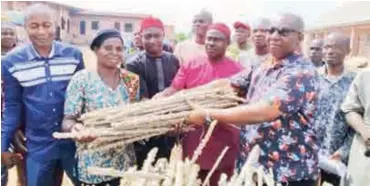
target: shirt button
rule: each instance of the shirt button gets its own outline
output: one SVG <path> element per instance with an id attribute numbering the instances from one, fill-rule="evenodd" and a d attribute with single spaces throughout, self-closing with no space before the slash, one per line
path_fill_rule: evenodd
<path id="1" fill-rule="evenodd" d="M 56 109 L 55 108 L 51 109 L 54 111 L 52 112 L 56 112 Z"/>
<path id="2" fill-rule="evenodd" d="M 55 122 L 55 126 L 58 126 L 58 124 L 59 123 Z"/>
<path id="3" fill-rule="evenodd" d="M 51 92 L 48 94 L 52 97 L 53 96 L 53 92 Z"/>

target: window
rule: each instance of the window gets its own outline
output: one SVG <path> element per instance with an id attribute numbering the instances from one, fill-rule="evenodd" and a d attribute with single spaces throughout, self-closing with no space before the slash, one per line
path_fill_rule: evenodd
<path id="1" fill-rule="evenodd" d="M 84 21 L 80 21 L 80 33 L 81 35 L 85 35 L 86 31 L 86 22 Z"/>
<path id="2" fill-rule="evenodd" d="M 99 28 L 99 21 L 92 21 L 91 28 L 93 30 L 98 30 Z"/>
<path id="3" fill-rule="evenodd" d="M 132 32 L 133 32 L 133 27 L 132 23 L 125 23 L 125 32 L 129 33 Z"/>
<path id="4" fill-rule="evenodd" d="M 71 32 L 70 31 L 70 20 L 68 18 L 67 23 L 67 33 Z"/>
<path id="5" fill-rule="evenodd" d="M 64 30 L 65 28 L 65 24 L 66 24 L 64 19 L 65 18 L 61 17 L 61 29 Z"/>
<path id="6" fill-rule="evenodd" d="M 120 30 L 121 25 L 120 24 L 119 22 L 115 22 L 114 27 L 115 29 Z"/>

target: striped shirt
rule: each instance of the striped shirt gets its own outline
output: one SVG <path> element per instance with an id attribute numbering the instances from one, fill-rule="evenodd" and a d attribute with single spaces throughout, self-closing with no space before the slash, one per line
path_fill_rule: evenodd
<path id="1" fill-rule="evenodd" d="M 52 47 L 49 57 L 42 57 L 37 53 L 32 44 L 27 44 L 14 50 L 2 59 L 2 79 L 6 82 L 3 88 L 5 92 L 4 104 L 4 109 L 1 134 L 1 148 L 2 152 L 7 151 L 12 137 L 22 119 L 25 123 L 26 131 L 28 155 L 36 159 L 42 160 L 59 158 L 64 154 L 70 154 L 62 152 L 74 152 L 75 147 L 73 142 L 68 140 L 58 141 L 52 137 L 52 133 L 60 130 L 63 117 L 63 109 L 65 98 L 65 92 L 70 79 L 76 71 L 84 68 L 82 54 L 78 49 L 73 46 L 54 41 Z"/>

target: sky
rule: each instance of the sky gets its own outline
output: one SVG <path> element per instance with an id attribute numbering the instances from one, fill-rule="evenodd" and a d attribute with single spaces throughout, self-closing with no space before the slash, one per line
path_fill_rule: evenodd
<path id="1" fill-rule="evenodd" d="M 175 25 L 175 32 L 190 32 L 191 22 L 193 15 L 203 9 L 205 9 L 212 12 L 214 20 L 218 22 L 224 22 L 230 25 L 235 21 L 251 21 L 258 16 L 271 17 L 280 12 L 289 12 L 301 15 L 304 19 L 306 27 L 314 26 L 316 21 L 320 18 L 320 16 L 340 5 L 344 0 L 330 1 L 276 1 L 246 0 L 121 0 L 87 1 L 77 0 L 73 1 L 57 0 L 53 0 L 56 2 L 71 5 L 80 8 L 99 11 L 121 12 L 130 13 L 139 13 L 150 14 L 161 19 L 166 24 L 170 24 Z"/>

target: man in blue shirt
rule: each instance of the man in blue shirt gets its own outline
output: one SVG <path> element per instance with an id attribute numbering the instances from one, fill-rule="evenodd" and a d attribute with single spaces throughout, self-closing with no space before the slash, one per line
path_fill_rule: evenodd
<path id="1" fill-rule="evenodd" d="M 52 133 L 61 130 L 61 125 L 63 117 L 63 108 L 65 97 L 65 91 L 69 81 L 75 72 L 84 68 L 82 54 L 77 48 L 69 45 L 54 41 L 55 31 L 55 24 L 54 13 L 48 6 L 40 4 L 36 4 L 29 6 L 25 13 L 25 29 L 31 42 L 8 53 L 2 60 L 2 77 L 5 86 L 3 87 L 5 92 L 3 117 L 1 135 L 1 149 L 5 159 L 12 156 L 8 151 L 10 142 L 21 120 L 25 122 L 27 143 L 26 146 L 28 150 L 27 160 L 27 186 L 52 186 L 61 184 L 59 179 L 58 173 L 62 173 L 61 169 L 65 170 L 67 174 L 73 181 L 72 172 L 74 165 L 74 157 L 75 147 L 73 141 L 58 141 L 52 137 Z"/>

